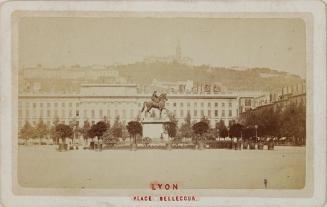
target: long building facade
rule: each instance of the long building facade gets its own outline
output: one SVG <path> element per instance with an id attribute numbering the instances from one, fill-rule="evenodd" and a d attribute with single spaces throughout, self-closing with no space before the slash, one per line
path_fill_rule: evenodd
<path id="1" fill-rule="evenodd" d="M 85 84 L 80 86 L 80 92 L 75 94 L 20 94 L 18 107 L 18 125 L 20 129 L 27 122 L 35 125 L 41 120 L 50 127 L 56 120 L 68 124 L 74 121 L 82 127 L 85 120 L 91 123 L 95 123 L 101 120 L 106 120 L 112 123 L 118 117 L 124 123 L 137 119 L 142 116 L 141 111 L 144 102 L 150 100 L 152 94 L 140 93 L 136 84 Z M 190 114 L 192 123 L 198 121 L 202 118 L 208 119 L 212 128 L 218 122 L 222 119 L 227 127 L 232 120 L 237 119 L 239 112 L 239 97 L 234 94 L 221 94 L 167 94 L 168 101 L 166 103 L 166 107 L 171 114 L 174 114 L 179 124 L 183 123 L 186 116 Z M 159 112 L 152 109 L 155 116 L 159 117 Z"/>

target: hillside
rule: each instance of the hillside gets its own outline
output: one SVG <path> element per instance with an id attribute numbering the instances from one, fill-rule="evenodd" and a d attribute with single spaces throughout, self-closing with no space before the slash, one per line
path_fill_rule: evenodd
<path id="1" fill-rule="evenodd" d="M 202 82 L 210 82 L 208 83 L 220 82 L 226 87 L 231 90 L 269 90 L 282 87 L 280 86 L 296 84 L 304 80 L 299 77 L 300 76 L 293 75 L 278 71 L 266 68 L 256 68 L 240 70 L 216 67 L 210 67 L 206 65 L 198 66 L 193 66 L 171 62 L 172 63 L 162 62 L 149 63 L 140 62 L 132 64 L 114 66 L 113 69 L 118 70 L 121 76 L 127 77 L 132 82 L 145 84 L 150 83 L 154 78 L 159 80 L 170 81 L 192 80 Z"/>

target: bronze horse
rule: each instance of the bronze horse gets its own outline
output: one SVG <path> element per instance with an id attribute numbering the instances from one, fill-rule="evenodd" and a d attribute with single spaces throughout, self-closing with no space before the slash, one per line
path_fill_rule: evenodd
<path id="1" fill-rule="evenodd" d="M 168 101 L 167 96 L 167 94 L 166 93 L 162 93 L 158 98 L 158 102 L 151 101 L 147 101 L 143 103 L 143 106 L 141 112 L 143 112 L 145 110 L 145 113 L 151 112 L 149 111 L 153 108 L 157 108 L 160 112 L 160 118 L 163 110 L 163 109 L 168 110 L 165 107 L 165 102 Z M 146 110 L 144 109 L 146 108 Z"/>

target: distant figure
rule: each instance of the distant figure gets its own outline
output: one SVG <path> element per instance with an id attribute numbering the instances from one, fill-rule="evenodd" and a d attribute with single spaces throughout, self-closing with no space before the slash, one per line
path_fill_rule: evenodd
<path id="1" fill-rule="evenodd" d="M 152 95 L 151 100 L 156 103 L 158 103 L 159 102 L 159 98 L 157 94 L 157 91 L 154 91 Z"/>
<path id="2" fill-rule="evenodd" d="M 264 179 L 264 184 L 266 189 L 267 187 L 267 181 L 268 183 L 267 179 Z"/>

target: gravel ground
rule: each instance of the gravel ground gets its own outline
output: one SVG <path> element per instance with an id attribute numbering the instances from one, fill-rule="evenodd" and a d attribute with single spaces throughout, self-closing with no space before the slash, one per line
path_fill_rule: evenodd
<path id="1" fill-rule="evenodd" d="M 99 152 L 84 149 L 64 152 L 57 152 L 54 146 L 18 146 L 18 180 L 21 187 L 76 188 L 148 188 L 151 182 L 156 181 L 163 183 L 178 183 L 183 189 L 192 188 L 206 189 L 215 188 L 265 188 L 264 179 L 268 181 L 267 188 L 274 189 L 298 189 L 304 187 L 305 179 L 305 147 L 276 147 L 274 151 L 262 150 L 244 150 L 240 151 L 221 149 L 207 149 L 203 150 L 181 149 L 165 150 L 155 149 L 149 150 L 141 149 L 136 151 L 124 150 L 106 150 Z"/>

